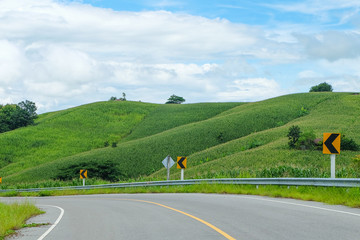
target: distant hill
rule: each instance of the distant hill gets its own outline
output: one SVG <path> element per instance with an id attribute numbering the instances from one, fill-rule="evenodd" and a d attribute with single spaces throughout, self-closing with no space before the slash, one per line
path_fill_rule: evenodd
<path id="1" fill-rule="evenodd" d="M 0 177 L 9 182 L 30 182 L 58 178 L 73 168 L 74 178 L 78 178 L 78 168 L 89 168 L 93 165 L 110 166 L 115 168 L 119 178 L 123 179 L 143 177 L 161 180 L 167 176 L 161 162 L 169 153 L 174 159 L 178 156 L 188 156 L 188 168 L 185 172 L 185 178 L 208 177 L 229 177 L 278 175 L 283 176 L 325 176 L 330 170 L 329 158 L 318 151 L 289 150 L 286 136 L 290 126 L 297 125 L 303 130 L 313 130 L 319 139 L 323 132 L 339 132 L 360 143 L 360 119 L 360 96 L 349 93 L 304 93 L 288 95 L 252 103 L 210 103 L 188 104 L 157 104 L 123 101 L 99 102 L 57 112 L 40 115 L 35 125 L 0 134 Z M 352 168 L 351 159 L 360 152 L 343 151 L 337 158 L 337 171 L 345 176 L 356 176 L 360 171 Z M 172 179 L 179 178 L 179 171 L 172 167 Z"/>

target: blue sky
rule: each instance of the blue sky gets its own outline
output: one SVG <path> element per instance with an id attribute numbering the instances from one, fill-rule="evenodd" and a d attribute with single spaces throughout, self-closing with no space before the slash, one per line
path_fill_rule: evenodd
<path id="1" fill-rule="evenodd" d="M 266 24 L 275 16 L 277 11 L 266 6 L 263 1 L 250 1 L 246 0 L 242 1 L 216 1 L 212 0 L 206 1 L 117 1 L 95 0 L 88 1 L 83 1 L 83 3 L 91 4 L 91 5 L 103 8 L 110 8 L 119 11 L 154 11 L 163 10 L 178 13 L 188 13 L 188 14 L 201 16 L 209 18 L 225 18 L 233 22 L 237 22 L 249 24 Z M 279 3 L 279 1 L 268 1 L 267 4 L 272 3 Z"/>
<path id="2" fill-rule="evenodd" d="M 201 1 L 161 0 L 157 1 L 63 0 L 1 0 L 0 8 L 0 104 L 15 103 L 28 99 L 36 103 L 40 112 L 54 111 L 92 102 L 107 100 L 112 96 L 121 97 L 124 91 L 129 100 L 159 103 L 164 103 L 171 94 L 183 96 L 187 103 L 230 101 L 257 101 L 281 95 L 308 91 L 311 86 L 324 82 L 330 83 L 336 91 L 360 91 L 360 2 L 356 0 L 303 0 L 291 1 L 279 0 Z"/>

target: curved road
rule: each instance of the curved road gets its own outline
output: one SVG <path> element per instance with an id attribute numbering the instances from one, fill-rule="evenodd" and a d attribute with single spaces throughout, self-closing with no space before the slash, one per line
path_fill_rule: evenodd
<path id="1" fill-rule="evenodd" d="M 21 230 L 17 236 L 9 239 L 20 239 L 24 240 L 33 239 L 84 239 L 88 240 L 97 239 L 162 239 L 166 240 L 171 239 L 265 239 L 269 240 L 294 239 L 327 239 L 360 239 L 360 209 L 354 209 L 341 206 L 333 206 L 320 203 L 286 199 L 278 199 L 265 197 L 241 195 L 195 194 L 115 194 L 113 195 L 98 195 L 28 198 L 46 211 L 46 214 L 31 219 L 32 222 L 43 223 L 50 223 L 50 225 Z M 0 201 L 22 201 L 25 199 L 13 198 L 0 198 Z"/>

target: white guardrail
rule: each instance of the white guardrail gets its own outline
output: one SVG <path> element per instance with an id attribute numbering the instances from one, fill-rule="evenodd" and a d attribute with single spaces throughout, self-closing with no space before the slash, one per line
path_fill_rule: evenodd
<path id="1" fill-rule="evenodd" d="M 209 184 L 228 184 L 251 185 L 275 185 L 298 186 L 314 186 L 337 187 L 360 187 L 360 178 L 353 179 L 347 178 L 277 178 L 226 178 L 222 179 L 203 179 L 181 180 L 159 181 L 140 182 L 122 183 L 107 184 L 99 185 L 77 186 L 58 187 L 42 188 L 16 189 L 0 189 L 0 192 L 9 192 L 13 191 L 20 192 L 37 192 L 42 191 L 65 190 L 74 189 L 81 190 L 96 189 L 115 188 L 138 187 L 163 186 L 190 185 L 206 183 Z"/>

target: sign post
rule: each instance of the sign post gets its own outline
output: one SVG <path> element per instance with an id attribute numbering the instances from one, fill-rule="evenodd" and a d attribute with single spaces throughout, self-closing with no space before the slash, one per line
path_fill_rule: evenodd
<path id="1" fill-rule="evenodd" d="M 87 177 L 87 170 L 81 169 L 80 172 L 80 179 L 83 179 L 83 186 L 85 186 L 85 180 Z"/>
<path id="2" fill-rule="evenodd" d="M 335 154 L 331 154 L 330 156 L 331 164 L 331 178 L 336 178 L 335 171 L 335 162 L 336 156 Z"/>
<path id="3" fill-rule="evenodd" d="M 181 180 L 184 180 L 184 169 L 186 168 L 187 162 L 187 158 L 185 157 L 177 157 L 177 168 L 180 169 L 181 169 Z"/>
<path id="4" fill-rule="evenodd" d="M 340 145 L 341 137 L 340 133 L 324 133 L 323 136 L 323 154 L 330 154 L 331 166 L 331 178 L 335 178 L 336 177 L 335 170 L 335 162 L 336 154 L 340 154 Z"/>
<path id="5" fill-rule="evenodd" d="M 169 154 L 162 162 L 163 164 L 167 169 L 167 181 L 171 180 L 170 179 L 170 169 L 175 163 Z"/>

